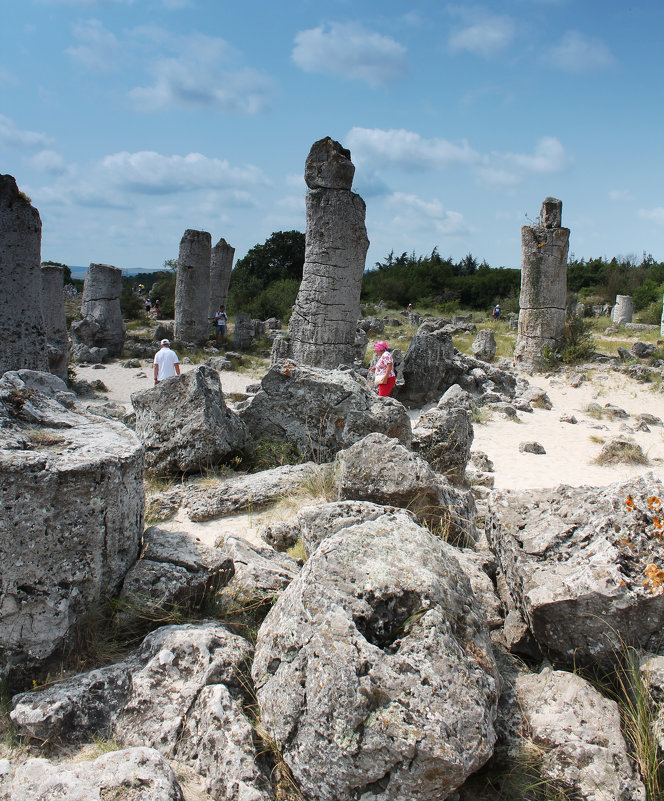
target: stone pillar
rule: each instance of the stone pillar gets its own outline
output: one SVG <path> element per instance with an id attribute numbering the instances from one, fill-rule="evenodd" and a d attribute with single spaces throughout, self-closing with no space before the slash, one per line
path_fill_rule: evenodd
<path id="1" fill-rule="evenodd" d="M 567 261 L 570 230 L 561 226 L 562 212 L 562 201 L 549 197 L 543 202 L 539 225 L 522 227 L 522 261 L 520 307 L 517 339 L 514 354 L 515 363 L 527 369 L 540 369 L 543 365 L 542 348 L 558 349 L 564 342 L 565 328 L 567 277 Z"/>
<path id="2" fill-rule="evenodd" d="M 631 323 L 633 315 L 633 300 L 631 296 L 617 295 L 615 304 L 612 309 L 611 314 L 612 322 L 616 324 L 627 323 Z"/>
<path id="3" fill-rule="evenodd" d="M 213 319 L 220 306 L 227 304 L 228 292 L 235 250 L 222 238 L 211 250 L 208 318 Z"/>
<path id="4" fill-rule="evenodd" d="M 10 175 L 0 175 L 0 375 L 6 371 L 26 368 L 44 371 L 48 371 L 48 352 L 41 307 L 41 222 L 39 214 L 26 196 L 19 192 L 15 179 Z"/>
<path id="5" fill-rule="evenodd" d="M 369 241 L 365 224 L 366 205 L 360 196 L 350 191 L 355 169 L 350 159 L 350 152 L 328 137 L 313 144 L 305 165 L 305 180 L 309 189 L 306 200 L 307 216 L 305 258 L 302 281 L 289 323 L 290 353 L 295 361 L 306 365 L 331 369 L 341 364 L 353 364 L 357 321 L 360 317 L 360 292 Z"/>
<path id="6" fill-rule="evenodd" d="M 661 320 L 660 327 L 660 336 L 664 338 L 664 296 L 663 299 L 663 304 Z"/>
<path id="7" fill-rule="evenodd" d="M 111 265 L 91 263 L 86 274 L 82 296 L 81 309 L 82 316 L 96 323 L 99 327 L 94 336 L 94 347 L 107 348 L 109 356 L 121 356 L 125 335 L 120 304 L 120 297 L 122 290 L 122 270 Z"/>
<path id="8" fill-rule="evenodd" d="M 233 347 L 237 350 L 245 350 L 251 347 L 254 336 L 254 324 L 248 314 L 240 311 L 236 316 L 233 332 Z"/>
<path id="9" fill-rule="evenodd" d="M 41 277 L 42 285 L 41 298 L 42 312 L 47 340 L 50 372 L 66 381 L 67 377 L 70 347 L 67 330 L 63 283 L 63 268 L 58 265 L 46 264 L 41 266 Z"/>
<path id="10" fill-rule="evenodd" d="M 176 281 L 174 339 L 199 344 L 204 343 L 209 337 L 212 324 L 208 317 L 211 257 L 211 236 L 209 232 L 187 229 L 182 238 L 180 245 Z"/>

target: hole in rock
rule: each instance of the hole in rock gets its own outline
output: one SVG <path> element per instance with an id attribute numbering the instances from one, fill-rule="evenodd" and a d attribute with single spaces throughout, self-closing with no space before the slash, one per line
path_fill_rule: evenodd
<path id="1" fill-rule="evenodd" d="M 372 610 L 366 615 L 357 614 L 353 616 L 353 620 L 358 630 L 365 638 L 369 642 L 384 650 L 389 650 L 393 643 L 405 634 L 405 625 L 410 617 L 422 609 L 422 602 L 420 597 L 415 591 L 405 591 L 391 596 L 377 596 L 371 591 L 360 596 Z"/>

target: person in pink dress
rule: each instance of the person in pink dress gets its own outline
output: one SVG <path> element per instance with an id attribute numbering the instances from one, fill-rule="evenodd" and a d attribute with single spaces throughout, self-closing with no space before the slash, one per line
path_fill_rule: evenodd
<path id="1" fill-rule="evenodd" d="M 390 396 L 396 381 L 396 374 L 394 370 L 393 358 L 385 341 L 377 341 L 374 346 L 374 351 L 379 355 L 379 359 L 374 367 L 368 368 L 375 371 L 375 382 L 378 386 L 379 396 L 384 397 Z"/>

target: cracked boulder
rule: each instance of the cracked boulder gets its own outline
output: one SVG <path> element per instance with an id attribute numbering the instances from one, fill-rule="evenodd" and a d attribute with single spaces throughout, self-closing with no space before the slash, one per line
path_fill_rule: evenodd
<path id="1" fill-rule="evenodd" d="M 475 436 L 470 411 L 458 407 L 456 408 L 433 408 L 421 413 L 413 429 L 413 449 L 431 465 L 435 471 L 444 475 L 451 481 L 459 481 L 463 479 L 470 456 L 470 450 Z"/>
<path id="2" fill-rule="evenodd" d="M 664 485 L 651 472 L 638 478 L 601 488 L 560 486 L 554 490 L 494 491 L 489 499 L 486 533 L 515 604 L 544 653 L 565 665 L 584 664 L 612 665 L 626 644 L 656 652 L 661 643 L 661 632 L 664 624 L 664 545 L 661 526 Z"/>
<path id="3" fill-rule="evenodd" d="M 409 447 L 411 440 L 411 424 L 406 410 L 402 404 L 390 398 L 378 398 L 362 377 L 352 370 L 337 370 L 315 369 L 284 360 L 271 368 L 262 380 L 260 391 L 239 410 L 240 416 L 254 438 L 268 437 L 289 442 L 303 454 L 320 462 L 330 461 L 339 450 L 347 447 L 371 432 L 377 431 Z"/>
<path id="4" fill-rule="evenodd" d="M 305 796 L 313 801 L 385 801 L 389 799 L 443 801 L 491 756 L 495 739 L 494 728 L 499 682 L 485 619 L 452 548 L 399 512 L 346 528 L 324 540 L 270 612 L 259 631 L 252 671 L 263 725 L 270 732 Z"/>

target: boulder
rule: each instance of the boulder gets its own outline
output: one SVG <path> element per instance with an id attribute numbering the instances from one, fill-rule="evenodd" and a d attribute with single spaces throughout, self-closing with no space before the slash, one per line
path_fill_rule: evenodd
<path id="1" fill-rule="evenodd" d="M 490 757 L 495 739 L 494 727 L 499 683 L 484 617 L 451 547 L 400 513 L 347 528 L 325 539 L 269 613 L 259 631 L 252 671 L 263 725 L 269 730 L 305 796 L 313 801 L 349 801 L 357 799 L 444 800 Z"/>
<path id="2" fill-rule="evenodd" d="M 537 455 L 542 455 L 546 454 L 545 448 L 539 443 L 535 441 L 522 441 L 519 445 L 519 452 L 524 453 L 529 453 Z"/>
<path id="3" fill-rule="evenodd" d="M 143 450 L 134 433 L 121 424 L 71 409 L 75 401 L 62 380 L 49 374 L 23 371 L 5 373 L 0 382 L 0 503 L 3 510 L 0 520 L 0 676 L 7 669 L 31 667 L 47 659 L 70 640 L 81 617 L 97 604 L 114 595 L 137 556 L 143 525 Z"/>
<path id="4" fill-rule="evenodd" d="M 111 265 L 91 263 L 87 272 L 81 299 L 81 313 L 83 320 L 79 323 L 73 323 L 71 329 L 75 343 L 82 342 L 90 347 L 106 348 L 110 356 L 120 356 L 125 338 L 125 332 L 120 304 L 120 297 L 122 290 L 122 270 Z"/>
<path id="5" fill-rule="evenodd" d="M 199 471 L 215 464 L 247 444 L 247 434 L 244 424 L 234 412 L 227 408 L 224 400 L 218 373 L 207 365 L 201 365 L 186 374 L 167 379 L 152 388 L 133 393 L 130 398 L 136 414 L 136 433 L 145 446 L 145 466 L 158 473 Z"/>
<path id="6" fill-rule="evenodd" d="M 480 329 L 477 334 L 472 344 L 471 349 L 474 357 L 482 361 L 491 362 L 494 360 L 496 352 L 496 343 L 494 333 L 492 329 Z"/>
<path id="7" fill-rule="evenodd" d="M 631 355 L 637 358 L 646 358 L 652 355 L 655 350 L 655 345 L 651 343 L 645 343 L 641 341 L 634 343 L 630 346 L 629 351 Z"/>
<path id="8" fill-rule="evenodd" d="M 236 316 L 233 332 L 233 347 L 239 351 L 243 351 L 250 348 L 254 339 L 254 323 L 247 313 L 239 312 Z"/>
<path id="9" fill-rule="evenodd" d="M 431 465 L 435 471 L 444 475 L 451 481 L 459 481 L 463 478 L 470 456 L 470 450 L 474 437 L 471 413 L 464 408 L 434 408 L 422 413 L 413 427 L 413 449 Z"/>
<path id="10" fill-rule="evenodd" d="M 625 644 L 653 650 L 659 646 L 664 617 L 663 577 L 658 566 L 664 564 L 664 544 L 661 538 L 660 498 L 664 498 L 664 485 L 652 473 L 602 488 L 560 486 L 554 490 L 495 491 L 490 495 L 486 527 L 487 538 L 496 555 L 514 601 L 542 650 L 564 665 L 593 664 L 611 666 Z"/>
<path id="11" fill-rule="evenodd" d="M 303 454 L 320 462 L 330 461 L 334 454 L 373 431 L 378 431 L 409 446 L 411 441 L 411 424 L 406 410 L 401 403 L 391 398 L 378 398 L 359 374 L 352 370 L 335 370 L 313 369 L 285 360 L 270 369 L 261 381 L 261 390 L 237 411 L 254 438 L 269 437 L 291 443 Z"/>
<path id="12" fill-rule="evenodd" d="M 234 602 L 244 606 L 273 600 L 288 585 L 299 572 L 300 564 L 294 559 L 271 548 L 262 548 L 252 544 L 241 538 L 226 536 L 217 540 L 217 546 L 227 559 L 231 560 L 233 567 L 233 575 L 226 585 L 224 594 L 232 598 Z"/>

